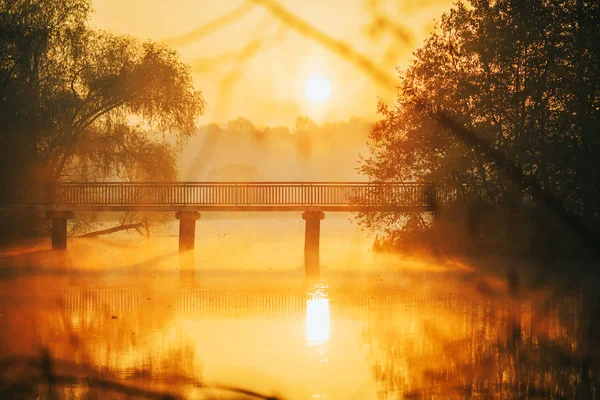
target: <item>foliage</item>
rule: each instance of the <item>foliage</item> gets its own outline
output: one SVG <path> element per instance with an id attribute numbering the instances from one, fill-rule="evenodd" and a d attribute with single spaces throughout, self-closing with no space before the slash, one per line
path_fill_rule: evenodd
<path id="1" fill-rule="evenodd" d="M 0 83 L 0 120 L 3 127 L 2 168 L 4 180 L 27 177 L 42 179 L 97 179 L 117 176 L 132 179 L 173 179 L 176 175 L 174 154 L 170 146 L 151 135 L 155 131 L 173 131 L 181 142 L 195 132 L 196 117 L 205 109 L 201 94 L 194 90 L 188 67 L 179 60 L 178 55 L 164 46 L 153 43 L 140 43 L 133 39 L 91 30 L 86 24 L 91 5 L 88 0 L 54 0 L 42 3 L 23 0 L 2 0 L 0 4 Z"/>
<path id="2" fill-rule="evenodd" d="M 464 191 L 464 184 L 483 187 L 482 201 L 491 203 L 500 197 L 509 199 L 518 208 L 531 198 L 532 188 L 528 182 L 535 182 L 558 199 L 564 208 L 597 227 L 600 213 L 600 164 L 595 156 L 600 148 L 600 136 L 596 130 L 600 120 L 600 72 L 596 67 L 600 59 L 600 45 L 596 39 L 600 34 L 600 3 L 580 0 L 528 1 L 502 0 L 471 0 L 466 4 L 460 0 L 442 18 L 436 30 L 416 53 L 411 66 L 403 73 L 396 105 L 379 103 L 379 112 L 384 118 L 376 123 L 370 134 L 370 156 L 362 161 L 361 172 L 378 181 L 424 180 L 453 186 L 463 193 L 466 202 L 474 201 L 473 195 Z M 480 139 L 523 171 L 523 182 L 515 182 L 506 166 L 486 157 L 479 145 L 465 143 L 439 116 L 447 116 L 459 126 L 476 133 Z M 358 218 L 373 229 L 382 230 L 390 226 L 401 226 L 403 221 L 395 214 L 364 215 Z"/>
<path id="3" fill-rule="evenodd" d="M 195 133 L 197 117 L 203 112 L 205 104 L 201 94 L 194 89 L 189 68 L 180 61 L 176 53 L 164 46 L 154 43 L 140 43 L 134 39 L 91 30 L 87 23 L 90 10 L 90 0 L 0 0 L 0 158 L 0 182 L 4 188 L 16 184 L 75 180 L 80 181 L 117 179 L 124 180 L 164 181 L 177 179 L 176 158 L 172 144 L 167 143 L 165 133 L 171 131 L 179 144 Z"/>

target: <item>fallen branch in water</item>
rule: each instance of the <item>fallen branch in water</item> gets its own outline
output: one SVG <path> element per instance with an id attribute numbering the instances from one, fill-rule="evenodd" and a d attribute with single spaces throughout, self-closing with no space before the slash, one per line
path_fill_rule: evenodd
<path id="1" fill-rule="evenodd" d="M 137 229 L 143 227 L 144 223 L 136 223 L 132 224 L 122 225 L 116 227 L 100 230 L 92 232 L 78 236 L 78 238 L 84 238 L 97 237 L 97 236 L 109 234 L 120 231 L 132 229 Z"/>

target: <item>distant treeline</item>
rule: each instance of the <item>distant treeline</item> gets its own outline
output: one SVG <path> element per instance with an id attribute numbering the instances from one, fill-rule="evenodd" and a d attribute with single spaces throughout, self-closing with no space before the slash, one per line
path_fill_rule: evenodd
<path id="1" fill-rule="evenodd" d="M 211 124 L 200 127 L 198 133 L 183 150 L 180 160 L 182 179 L 191 181 L 204 180 L 229 181 L 354 181 L 367 178 L 358 174 L 358 155 L 367 153 L 366 143 L 372 123 L 360 118 L 352 118 L 347 121 L 319 124 L 307 117 L 298 117 L 292 129 L 284 126 L 270 127 L 261 127 L 244 118 L 238 118 L 223 124 Z"/>

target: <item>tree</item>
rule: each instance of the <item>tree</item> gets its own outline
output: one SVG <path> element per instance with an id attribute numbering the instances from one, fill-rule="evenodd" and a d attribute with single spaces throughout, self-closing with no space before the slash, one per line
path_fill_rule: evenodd
<path id="1" fill-rule="evenodd" d="M 180 144 L 196 131 L 196 119 L 204 110 L 204 99 L 194 88 L 189 68 L 180 61 L 176 53 L 164 46 L 154 43 L 141 43 L 133 39 L 91 30 L 87 23 L 90 7 L 90 0 L 0 0 L 0 118 L 1 134 L 0 181 L 5 191 L 17 184 L 36 184 L 61 180 L 101 180 L 108 179 L 164 181 L 177 179 L 176 158 L 173 148 L 165 139 L 165 132 L 173 132 Z"/>
<path id="2" fill-rule="evenodd" d="M 421 180 L 451 185 L 462 191 L 465 183 L 485 188 L 484 200 L 503 197 L 522 205 L 531 195 L 533 182 L 559 199 L 564 208 L 597 226 L 600 212 L 600 164 L 594 156 L 600 148 L 600 136 L 596 130 L 600 119 L 600 74 L 597 67 L 600 55 L 600 47 L 596 39 L 600 34 L 600 3 L 580 0 L 495 0 L 471 0 L 467 3 L 460 1 L 442 18 L 436 30 L 416 53 L 412 64 L 402 75 L 396 105 L 378 104 L 383 120 L 375 124 L 370 135 L 370 156 L 363 161 L 360 171 L 377 181 Z M 477 133 L 479 140 L 508 159 L 522 171 L 522 181 L 516 182 L 504 165 L 486 157 L 481 146 L 466 143 L 443 121 L 449 117 L 456 126 Z M 365 215 L 360 215 L 361 221 L 378 230 L 399 223 L 400 217 L 394 214 Z"/>

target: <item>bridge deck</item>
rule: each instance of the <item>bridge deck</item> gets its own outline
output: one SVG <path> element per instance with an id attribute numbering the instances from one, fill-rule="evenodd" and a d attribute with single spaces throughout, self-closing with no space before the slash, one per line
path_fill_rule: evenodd
<path id="1" fill-rule="evenodd" d="M 85 211 L 301 211 L 313 210 L 328 211 L 422 211 L 431 210 L 433 204 L 452 202 L 456 197 L 456 191 L 448 188 L 437 188 L 434 192 L 429 184 L 421 183 L 377 183 L 343 182 L 177 182 L 151 183 L 97 182 L 93 183 L 63 183 L 38 187 L 19 186 L 0 189 L 0 209 L 8 210 L 23 209 Z"/>
<path id="2" fill-rule="evenodd" d="M 242 205 L 227 206 L 209 205 L 120 205 L 82 204 L 62 204 L 58 205 L 34 205 L 6 206 L 0 205 L 0 211 L 7 212 L 14 211 L 35 210 L 43 212 L 48 211 L 84 211 L 107 212 L 122 212 L 126 211 L 139 212 L 170 212 L 187 211 L 210 212 L 297 212 L 312 211 L 335 212 L 415 212 L 432 211 L 432 207 L 424 206 L 363 206 L 341 205 L 337 206 L 319 205 L 286 205 L 264 206 Z"/>

